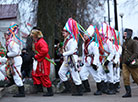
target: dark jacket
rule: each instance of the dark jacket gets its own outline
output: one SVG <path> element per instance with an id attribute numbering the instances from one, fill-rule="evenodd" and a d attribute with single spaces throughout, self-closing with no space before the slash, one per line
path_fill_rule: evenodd
<path id="1" fill-rule="evenodd" d="M 129 61 L 133 61 L 134 59 L 138 57 L 138 42 L 134 40 L 130 39 L 128 40 L 126 40 L 123 44 L 122 58 L 122 63 L 124 63 L 129 60 Z"/>

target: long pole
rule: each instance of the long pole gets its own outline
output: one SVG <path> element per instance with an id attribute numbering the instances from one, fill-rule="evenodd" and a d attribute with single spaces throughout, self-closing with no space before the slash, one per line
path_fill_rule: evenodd
<path id="1" fill-rule="evenodd" d="M 108 22 L 110 26 L 110 7 L 109 0 L 107 0 L 108 10 Z"/>
<path id="2" fill-rule="evenodd" d="M 124 14 L 122 13 L 119 14 L 121 18 L 121 22 L 122 30 L 122 36 L 123 34 L 123 18 Z"/>
<path id="3" fill-rule="evenodd" d="M 115 22 L 115 29 L 118 30 L 118 24 L 117 11 L 117 4 L 116 0 L 114 0 L 114 10 Z"/>
<path id="4" fill-rule="evenodd" d="M 122 29 L 122 36 L 123 34 L 123 16 L 121 17 Z"/>

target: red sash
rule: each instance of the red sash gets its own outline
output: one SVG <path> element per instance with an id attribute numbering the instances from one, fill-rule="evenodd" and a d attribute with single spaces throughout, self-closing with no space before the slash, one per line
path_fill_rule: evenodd
<path id="1" fill-rule="evenodd" d="M 73 38 L 74 37 L 69 37 L 71 38 L 67 38 L 64 43 L 63 48 L 65 51 L 65 48 L 69 40 Z"/>
<path id="2" fill-rule="evenodd" d="M 93 57 L 95 56 L 91 55 L 88 55 L 88 47 L 90 43 L 91 39 L 89 39 L 85 41 L 84 46 L 84 53 L 86 57 L 85 58 L 85 62 L 87 62 L 87 58 L 88 56 L 91 57 L 91 65 L 93 62 L 94 58 Z"/>

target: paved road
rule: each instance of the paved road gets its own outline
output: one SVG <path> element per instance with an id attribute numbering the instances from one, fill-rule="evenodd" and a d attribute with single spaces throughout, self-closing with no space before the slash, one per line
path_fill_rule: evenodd
<path id="1" fill-rule="evenodd" d="M 90 80 L 91 84 L 92 91 L 91 93 L 83 94 L 85 95 L 81 97 L 79 96 L 72 96 L 69 94 L 66 95 L 56 94 L 52 97 L 42 97 L 43 93 L 38 94 L 34 94 L 26 95 L 26 97 L 24 98 L 13 98 L 11 94 L 9 94 L 5 95 L 1 100 L 0 98 L 0 102 L 138 102 L 138 86 L 136 84 L 132 83 L 132 96 L 134 97 L 130 98 L 123 98 L 121 97 L 125 92 L 122 81 L 121 82 L 121 86 L 120 93 L 119 93 L 115 95 L 107 95 L 103 94 L 102 96 L 94 96 L 93 93 L 96 89 L 95 87 L 95 83 L 92 79 L 91 81 Z"/>

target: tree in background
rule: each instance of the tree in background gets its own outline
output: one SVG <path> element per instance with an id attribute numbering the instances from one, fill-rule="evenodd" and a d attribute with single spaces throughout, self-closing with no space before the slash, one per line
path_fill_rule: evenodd
<path id="1" fill-rule="evenodd" d="M 72 17 L 74 19 L 86 29 L 91 24 L 98 26 L 101 19 L 103 19 L 103 17 L 100 11 L 104 10 L 103 9 L 104 2 L 105 0 L 69 0 L 39 0 L 38 6 L 37 23 L 44 35 L 46 39 L 45 39 L 49 45 L 50 55 L 52 57 L 54 57 L 54 40 L 57 39 L 61 41 L 63 40 L 62 33 L 61 35 L 61 30 L 62 30 L 65 24 L 68 19 L 68 18 Z M 80 40 L 80 45 L 79 45 L 80 47 L 82 42 Z M 79 47 L 80 48 L 79 50 L 81 51 L 81 48 Z"/>

